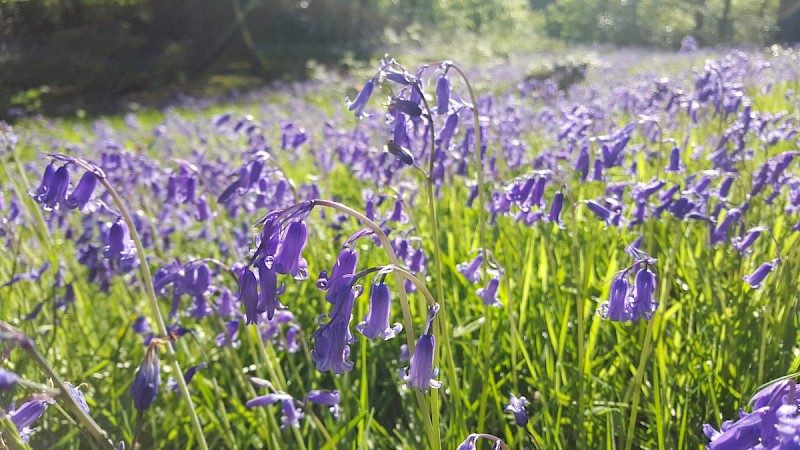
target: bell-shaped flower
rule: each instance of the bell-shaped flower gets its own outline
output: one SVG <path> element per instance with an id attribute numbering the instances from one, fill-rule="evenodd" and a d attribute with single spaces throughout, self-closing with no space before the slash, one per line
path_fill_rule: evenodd
<path id="1" fill-rule="evenodd" d="M 98 182 L 96 176 L 92 173 L 88 171 L 84 173 L 75 189 L 69 194 L 65 200 L 65 205 L 69 210 L 79 209 L 83 209 L 89 202 Z"/>
<path id="2" fill-rule="evenodd" d="M 612 282 L 609 293 L 609 297 L 608 301 L 602 303 L 598 311 L 601 316 L 612 321 L 622 322 L 631 320 L 632 315 L 629 305 L 629 300 L 631 296 L 630 284 L 628 280 L 628 276 L 626 272 L 621 272 Z"/>
<path id="3" fill-rule="evenodd" d="M 369 300 L 369 310 L 363 321 L 358 324 L 356 328 L 361 334 L 370 339 L 376 339 L 379 337 L 384 340 L 391 339 L 402 330 L 402 325 L 399 323 L 390 326 L 391 307 L 391 299 L 390 290 L 387 284 L 382 283 L 372 284 Z"/>
<path id="4" fill-rule="evenodd" d="M 528 416 L 525 408 L 529 403 L 527 399 L 523 396 L 517 397 L 512 393 L 510 395 L 509 403 L 505 405 L 505 410 L 513 413 L 517 425 L 524 428 L 528 422 Z"/>
<path id="5" fill-rule="evenodd" d="M 245 308 L 246 324 L 253 324 L 258 323 L 258 306 L 259 302 L 258 287 L 258 282 L 253 272 L 248 267 L 244 267 L 239 277 L 238 290 L 238 299 Z"/>
<path id="6" fill-rule="evenodd" d="M 103 249 L 103 253 L 106 258 L 112 261 L 119 262 L 125 262 L 134 258 L 136 254 L 136 249 L 133 242 L 130 238 L 128 225 L 120 218 L 109 227 L 107 238 L 107 244 Z"/>
<path id="7" fill-rule="evenodd" d="M 302 253 L 307 243 L 307 226 L 303 220 L 292 220 L 288 226 L 274 259 L 272 267 L 278 273 L 291 275 L 298 279 L 303 279 L 307 278 L 307 263 L 302 257 Z"/>
<path id="8" fill-rule="evenodd" d="M 497 307 L 502 306 L 498 298 L 499 281 L 498 277 L 493 277 L 485 288 L 481 288 L 477 290 L 476 294 L 481 298 L 485 306 L 493 306 Z"/>
<path id="9" fill-rule="evenodd" d="M 431 325 L 439 309 L 439 305 L 435 304 L 429 310 L 428 316 L 424 333 L 420 336 L 410 360 L 410 368 L 403 368 L 400 373 L 401 379 L 410 387 L 418 390 L 422 392 L 427 392 L 428 388 L 440 388 L 441 382 L 435 380 L 439 370 L 433 367 L 433 361 L 435 350 L 435 338 L 431 332 Z"/>
<path id="10" fill-rule="evenodd" d="M 654 295 L 656 287 L 656 275 L 645 266 L 639 269 L 636 274 L 634 281 L 633 297 L 631 304 L 632 320 L 636 321 L 641 318 L 650 319 L 658 306 L 658 302 L 654 300 Z"/>
<path id="11" fill-rule="evenodd" d="M 744 276 L 743 280 L 747 283 L 754 289 L 759 289 L 762 287 L 762 283 L 765 279 L 777 266 L 780 262 L 782 258 L 777 258 L 771 261 L 763 263 L 752 273 Z"/>
<path id="12" fill-rule="evenodd" d="M 257 312 L 260 314 L 266 312 L 268 320 L 272 320 L 275 312 L 276 307 L 278 307 L 278 295 L 277 274 L 267 263 L 267 258 L 260 258 L 255 265 L 258 270 L 260 291 L 258 295 Z"/>
<path id="13" fill-rule="evenodd" d="M 289 427 L 298 428 L 300 427 L 300 421 L 305 415 L 302 410 L 300 410 L 295 407 L 294 399 L 283 399 L 281 405 L 282 416 L 281 421 L 282 423 L 281 428 L 285 428 Z"/>
<path id="14" fill-rule="evenodd" d="M 447 114 L 449 109 L 449 105 L 451 85 L 449 79 L 443 74 L 437 81 L 435 92 L 436 92 L 437 110 L 437 114 L 442 115 Z"/>
<path id="15" fill-rule="evenodd" d="M 329 314 L 330 320 L 323 324 L 320 317 L 320 329 L 313 333 L 314 346 L 312 356 L 318 371 L 323 372 L 330 370 L 335 374 L 339 374 L 352 370 L 353 363 L 348 361 L 350 352 L 349 344 L 353 343 L 354 339 L 349 329 L 355 297 L 359 294 L 352 286 L 352 276 L 346 276 L 336 281 L 337 286 L 332 286 L 328 294 L 334 293 L 336 297 L 333 301 L 333 311 Z"/>
<path id="16" fill-rule="evenodd" d="M 375 82 L 374 78 L 370 78 L 367 82 L 357 96 L 355 100 L 351 102 L 348 97 L 346 100 L 347 109 L 354 112 L 356 118 L 361 119 L 364 115 L 364 109 L 370 98 L 374 89 Z"/>
<path id="17" fill-rule="evenodd" d="M 473 260 L 469 262 L 463 263 L 459 263 L 457 266 L 457 271 L 465 277 L 469 282 L 473 283 L 477 283 L 481 278 L 481 274 L 480 269 L 483 262 L 484 257 L 482 252 L 479 252 Z"/>

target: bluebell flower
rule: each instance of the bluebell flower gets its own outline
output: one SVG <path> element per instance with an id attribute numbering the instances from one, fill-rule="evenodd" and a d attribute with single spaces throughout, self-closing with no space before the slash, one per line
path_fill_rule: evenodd
<path id="1" fill-rule="evenodd" d="M 356 328 L 361 334 L 370 339 L 376 339 L 379 337 L 384 340 L 391 339 L 402 330 L 402 325 L 399 323 L 390 326 L 391 307 L 391 296 L 388 284 L 381 282 L 372 285 L 370 292 L 369 303 L 369 310 L 363 321 L 358 324 Z"/>
<path id="2" fill-rule="evenodd" d="M 747 283 L 754 289 L 759 289 L 762 287 L 762 283 L 769 273 L 777 267 L 781 260 L 781 258 L 777 258 L 771 261 L 763 263 L 752 273 L 744 276 L 743 280 Z"/>
<path id="3" fill-rule="evenodd" d="M 293 399 L 284 399 L 281 406 L 282 416 L 281 421 L 282 423 L 281 428 L 293 427 L 298 429 L 300 425 L 299 421 L 306 415 L 302 411 L 296 408 Z"/>
<path id="4" fill-rule="evenodd" d="M 0 368 L 0 391 L 9 390 L 16 386 L 19 380 L 19 376 L 15 373 L 11 371 L 4 369 Z"/>
<path id="5" fill-rule="evenodd" d="M 136 256 L 136 249 L 132 240 L 130 239 L 128 226 L 120 217 L 111 225 L 108 231 L 107 244 L 103 249 L 104 257 L 112 261 L 126 263 L 130 262 Z"/>
<path id="6" fill-rule="evenodd" d="M 473 283 L 477 283 L 481 278 L 480 268 L 483 263 L 483 255 L 482 251 L 477 254 L 473 260 L 467 263 L 459 263 L 457 266 L 457 271 L 465 277 L 469 282 Z"/>
<path id="7" fill-rule="evenodd" d="M 741 237 L 735 237 L 731 239 L 731 243 L 737 250 L 740 254 L 744 254 L 755 242 L 758 238 L 763 232 L 768 230 L 769 228 L 763 226 L 759 226 L 750 229 L 745 232 L 745 236 Z"/>
<path id="8" fill-rule="evenodd" d="M 8 415 L 18 431 L 23 442 L 28 443 L 30 435 L 32 431 L 30 427 L 35 422 L 41 418 L 45 412 L 49 404 L 54 402 L 50 399 L 35 398 L 17 407 L 12 406 L 8 411 Z"/>
<path id="9" fill-rule="evenodd" d="M 633 297 L 631 302 L 632 320 L 637 320 L 641 318 L 650 319 L 658 306 L 658 302 L 654 300 L 654 295 L 656 287 L 656 275 L 646 266 L 639 269 L 636 274 L 634 281 Z"/>
<path id="10" fill-rule="evenodd" d="M 477 446 L 478 434 L 473 433 L 468 436 L 457 448 L 456 450 L 476 450 Z"/>
<path id="11" fill-rule="evenodd" d="M 54 162 L 51 161 L 45 169 L 39 185 L 35 191 L 29 192 L 29 195 L 39 204 L 43 203 L 47 196 L 47 195 L 51 188 L 56 170 Z"/>
<path id="12" fill-rule="evenodd" d="M 289 274 L 298 279 L 303 279 L 307 278 L 307 263 L 302 257 L 302 252 L 307 243 L 307 226 L 303 220 L 293 220 L 289 224 L 275 256 L 272 266 L 276 273 Z"/>
<path id="13" fill-rule="evenodd" d="M 631 291 L 627 273 L 623 271 L 616 276 L 611 285 L 608 301 L 602 303 L 598 312 L 602 317 L 613 321 L 622 322 L 631 320 L 632 314 L 630 310 L 629 301 L 631 295 Z"/>
<path id="14" fill-rule="evenodd" d="M 347 275 L 337 280 L 329 290 L 328 294 L 334 293 L 331 303 L 333 303 L 333 311 L 329 314 L 330 320 L 323 324 L 320 317 L 320 328 L 313 333 L 314 346 L 312 356 L 318 371 L 323 372 L 330 370 L 335 374 L 339 374 L 352 370 L 353 363 L 349 361 L 350 350 L 349 345 L 355 341 L 349 329 L 355 297 L 361 293 L 352 288 L 352 275 Z"/>
<path id="15" fill-rule="evenodd" d="M 355 100 L 351 102 L 349 99 L 346 99 L 347 107 L 348 111 L 354 111 L 355 117 L 361 119 L 364 115 L 364 109 L 370 98 L 374 89 L 375 82 L 374 78 L 370 78 L 367 82 L 357 96 Z"/>
<path id="16" fill-rule="evenodd" d="M 88 203 L 98 183 L 96 176 L 91 172 L 86 172 L 84 173 L 75 189 L 66 197 L 65 202 L 66 208 L 71 210 L 78 209 L 83 209 Z"/>
<path id="17" fill-rule="evenodd" d="M 245 405 L 248 409 L 250 408 L 262 406 L 268 406 L 277 403 L 278 401 L 291 400 L 293 399 L 290 395 L 281 393 L 272 393 L 256 397 L 247 401 Z"/>
<path id="18" fill-rule="evenodd" d="M 447 118 L 444 125 L 437 138 L 438 142 L 444 150 L 448 149 L 453 136 L 454 136 L 458 125 L 459 120 L 457 112 L 452 112 Z"/>
<path id="19" fill-rule="evenodd" d="M 358 261 L 358 253 L 355 249 L 345 248 L 340 251 L 340 252 L 329 277 L 327 271 L 323 269 L 321 272 L 317 282 L 317 287 L 322 290 L 328 290 L 335 281 L 347 275 L 352 276 L 355 272 Z M 329 303 L 333 303 L 333 298 L 325 297 Z"/>
<path id="20" fill-rule="evenodd" d="M 238 347 L 240 342 L 238 338 L 239 320 L 235 319 L 225 322 L 225 331 L 217 335 L 215 340 L 218 347 L 223 347 L 230 346 L 234 348 Z"/>
<path id="21" fill-rule="evenodd" d="M 306 401 L 315 404 L 327 406 L 334 406 L 339 404 L 341 400 L 340 391 L 336 390 L 332 391 L 312 390 L 308 392 L 306 397 Z"/>
<path id="22" fill-rule="evenodd" d="M 564 196 L 562 191 L 557 191 L 554 196 L 549 213 L 548 218 L 550 222 L 558 224 L 560 227 L 563 223 L 561 217 L 561 213 L 563 206 Z"/>
<path id="23" fill-rule="evenodd" d="M 410 387 L 418 390 L 422 392 L 427 392 L 428 388 L 440 388 L 441 382 L 434 380 L 438 373 L 438 369 L 433 367 L 433 362 L 435 350 L 435 339 L 431 331 L 431 325 L 439 309 L 439 304 L 434 304 L 429 310 L 428 316 L 424 333 L 420 336 L 410 360 L 410 368 L 403 368 L 400 373 L 401 379 Z"/>
<path id="24" fill-rule="evenodd" d="M 528 416 L 525 408 L 529 403 L 527 399 L 523 396 L 517 397 L 512 393 L 510 395 L 509 403 L 505 405 L 505 410 L 513 413 L 517 425 L 524 428 L 528 422 Z"/>
<path id="25" fill-rule="evenodd" d="M 157 348 L 154 344 L 147 348 L 146 354 L 136 373 L 134 381 L 131 388 L 131 393 L 135 408 L 140 411 L 144 411 L 148 409 L 156 398 L 158 394 L 160 385 L 160 364 L 157 352 Z"/>
<path id="26" fill-rule="evenodd" d="M 239 277 L 238 290 L 238 299 L 244 306 L 246 317 L 246 325 L 258 323 L 258 306 L 259 302 L 258 287 L 258 282 L 252 271 L 248 267 L 244 267 Z"/>
<path id="27" fill-rule="evenodd" d="M 435 92 L 436 92 L 437 110 L 437 114 L 442 115 L 447 114 L 449 109 L 449 105 L 451 85 L 449 79 L 443 74 L 437 81 Z"/>
<path id="28" fill-rule="evenodd" d="M 499 281 L 498 277 L 493 277 L 485 288 L 481 288 L 477 290 L 476 294 L 481 298 L 485 306 L 493 306 L 498 307 L 502 306 L 501 302 L 499 301 L 498 296 Z"/>
<path id="29" fill-rule="evenodd" d="M 278 300 L 278 293 L 277 276 L 276 271 L 267 265 L 267 258 L 262 258 L 257 261 L 255 265 L 258 270 L 260 291 L 258 295 L 257 313 L 261 314 L 266 312 L 268 320 L 272 320 L 274 316 L 275 310 L 279 305 Z"/>
<path id="30" fill-rule="evenodd" d="M 574 167 L 574 168 L 581 176 L 581 180 L 586 180 L 589 172 L 590 166 L 590 157 L 587 145 L 583 145 L 579 151 Z"/>
<path id="31" fill-rule="evenodd" d="M 90 410 L 85 398 L 85 396 L 79 387 L 75 387 L 70 383 L 65 381 L 64 385 L 69 396 L 73 399 L 75 403 L 82 411 L 88 415 L 90 414 Z"/>
<path id="32" fill-rule="evenodd" d="M 681 158 L 681 152 L 680 147 L 674 146 L 670 153 L 670 161 L 668 166 L 665 170 L 665 172 L 678 173 L 684 172 L 685 168 L 683 165 Z"/>

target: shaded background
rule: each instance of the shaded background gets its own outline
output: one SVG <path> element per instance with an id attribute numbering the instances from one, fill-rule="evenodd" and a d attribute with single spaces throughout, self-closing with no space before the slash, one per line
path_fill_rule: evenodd
<path id="1" fill-rule="evenodd" d="M 0 118 L 9 119 L 26 113 L 73 114 L 78 110 L 103 113 L 129 108 L 131 104 L 157 104 L 178 94 L 205 95 L 254 87 L 276 79 L 302 79 L 319 64 L 345 73 L 360 60 L 367 60 L 388 50 L 398 53 L 399 48 L 447 49 L 466 40 L 504 42 L 507 49 L 536 42 L 541 48 L 586 43 L 677 48 L 684 36 L 693 35 L 702 46 L 762 45 L 800 41 L 800 0 L 509 0 L 492 2 L 477 0 L 0 0 Z"/>

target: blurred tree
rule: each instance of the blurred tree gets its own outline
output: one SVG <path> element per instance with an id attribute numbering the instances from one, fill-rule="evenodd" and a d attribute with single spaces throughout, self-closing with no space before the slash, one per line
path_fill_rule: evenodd
<path id="1" fill-rule="evenodd" d="M 800 42 L 800 0 L 781 0 L 779 5 L 778 20 L 778 25 L 780 29 L 779 34 L 779 39 L 786 42 Z"/>

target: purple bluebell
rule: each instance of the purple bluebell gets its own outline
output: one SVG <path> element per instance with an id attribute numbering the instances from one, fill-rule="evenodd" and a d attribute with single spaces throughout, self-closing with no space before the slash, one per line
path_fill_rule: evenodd
<path id="1" fill-rule="evenodd" d="M 85 396 L 79 387 L 74 387 L 70 382 L 65 382 L 64 385 L 68 394 L 83 412 L 88 415 L 90 414 L 90 410 L 85 398 Z"/>
<path id="2" fill-rule="evenodd" d="M 363 321 L 358 324 L 356 328 L 361 334 L 370 339 L 376 339 L 379 337 L 384 340 L 390 339 L 397 335 L 402 329 L 400 322 L 390 326 L 391 306 L 391 296 L 389 286 L 383 282 L 379 282 L 372 285 L 369 298 L 369 310 Z"/>
<path id="3" fill-rule="evenodd" d="M 509 403 L 505 405 L 504 411 L 512 412 L 514 416 L 516 424 L 521 427 L 525 427 L 528 422 L 528 416 L 525 408 L 529 403 L 527 399 L 523 396 L 517 397 L 512 392 L 510 395 Z"/>
<path id="4" fill-rule="evenodd" d="M 583 145 L 579 151 L 575 164 L 573 168 L 581 175 L 581 180 L 585 181 L 588 175 L 590 167 L 590 156 L 588 150 L 588 145 Z"/>
<path id="5" fill-rule="evenodd" d="M 457 111 L 449 114 L 447 118 L 443 127 L 439 133 L 437 139 L 439 143 L 444 150 L 448 149 L 451 141 L 456 131 L 458 124 L 459 120 Z"/>
<path id="6" fill-rule="evenodd" d="M 328 292 L 335 295 L 330 301 L 333 305 L 333 311 L 329 314 L 330 320 L 324 324 L 319 318 L 320 328 L 313 333 L 314 347 L 312 355 L 318 371 L 323 372 L 330 370 L 335 374 L 339 374 L 352 370 L 353 363 L 348 361 L 350 352 L 349 344 L 353 343 L 354 339 L 349 329 L 355 297 L 361 293 L 352 288 L 352 275 L 346 275 L 334 282 Z"/>
<path id="7" fill-rule="evenodd" d="M 719 191 L 719 197 L 725 200 L 728 196 L 734 180 L 735 179 L 734 175 L 727 175 L 720 184 Z"/>
<path id="8" fill-rule="evenodd" d="M 594 200 L 589 200 L 585 202 L 585 203 L 591 212 L 596 216 L 607 224 L 609 224 L 613 215 L 613 212 Z"/>
<path id="9" fill-rule="evenodd" d="M 336 390 L 332 391 L 312 390 L 308 392 L 306 397 L 306 401 L 315 404 L 327 406 L 334 406 L 339 404 L 341 400 L 340 391 Z"/>
<path id="10" fill-rule="evenodd" d="M 86 171 L 82 176 L 78 184 L 70 194 L 66 198 L 64 203 L 67 209 L 73 210 L 76 209 L 83 209 L 88 203 L 98 183 L 96 176 L 91 172 Z"/>
<path id="11" fill-rule="evenodd" d="M 445 74 L 440 77 L 437 81 L 435 92 L 436 92 L 437 110 L 437 114 L 442 115 L 447 114 L 449 107 L 451 85 L 449 80 Z"/>
<path id="12" fill-rule="evenodd" d="M 289 427 L 298 428 L 300 427 L 300 421 L 305 415 L 302 410 L 297 409 L 293 399 L 284 399 L 281 406 L 282 416 L 281 421 L 282 423 L 281 428 L 285 428 Z"/>
<path id="13" fill-rule="evenodd" d="M 469 282 L 474 283 L 479 282 L 481 278 L 481 274 L 480 269 L 483 263 L 484 256 L 482 251 L 480 251 L 471 262 L 459 263 L 457 266 L 457 271 L 466 278 Z"/>
<path id="14" fill-rule="evenodd" d="M 438 373 L 438 369 L 433 367 L 433 362 L 435 350 L 435 339 L 431 331 L 431 325 L 439 309 L 439 304 L 434 304 L 429 310 L 426 326 L 424 332 L 420 337 L 416 345 L 409 364 L 410 368 L 403 368 L 400 373 L 401 379 L 411 388 L 416 389 L 422 392 L 427 392 L 428 388 L 440 388 L 441 382 L 434 380 Z"/>
<path id="15" fill-rule="evenodd" d="M 30 195 L 36 202 L 41 204 L 47 197 L 47 195 L 51 188 L 56 170 L 55 163 L 51 161 L 45 169 L 39 185 L 35 191 L 30 192 Z"/>
<path id="16" fill-rule="evenodd" d="M 744 237 L 735 237 L 731 239 L 731 243 L 737 250 L 740 254 L 744 254 L 755 242 L 758 238 L 763 232 L 768 230 L 769 228 L 763 226 L 759 226 L 750 229 L 746 231 Z"/>
<path id="17" fill-rule="evenodd" d="M 272 320 L 274 316 L 275 310 L 279 305 L 278 298 L 277 272 L 267 265 L 267 258 L 262 258 L 257 261 L 255 265 L 258 270 L 260 291 L 258 295 L 257 314 L 266 313 L 268 320 Z"/>
<path id="18" fill-rule="evenodd" d="M 762 263 L 753 273 L 744 276 L 742 279 L 754 289 L 759 289 L 762 287 L 762 283 L 765 279 L 777 266 L 780 262 L 782 258 L 777 258 L 771 261 Z"/>
<path id="19" fill-rule="evenodd" d="M 476 293 L 483 301 L 484 306 L 493 306 L 498 307 L 502 306 L 502 305 L 498 298 L 499 279 L 495 276 L 489 280 L 488 284 L 486 287 L 478 289 Z"/>
<path id="20" fill-rule="evenodd" d="M 41 184 L 33 198 L 38 203 L 42 204 L 45 210 L 51 210 L 58 209 L 59 205 L 65 205 L 66 197 L 70 182 L 70 173 L 66 164 L 56 169 L 52 175 L 49 175 L 50 165 L 46 170 Z"/>
<path id="21" fill-rule="evenodd" d="M 632 320 L 635 321 L 642 318 L 649 320 L 658 307 L 658 302 L 654 299 L 654 295 L 656 287 L 656 275 L 646 266 L 638 270 L 634 279 L 633 297 L 631 302 Z"/>
<path id="22" fill-rule="evenodd" d="M 281 393 L 272 393 L 260 396 L 259 396 L 249 400 L 244 404 L 248 409 L 250 408 L 262 406 L 268 406 L 276 403 L 279 401 L 290 400 L 291 402 L 292 398 L 290 395 Z"/>
<path id="23" fill-rule="evenodd" d="M 254 324 L 258 323 L 258 306 L 259 302 L 258 287 L 258 282 L 253 272 L 248 267 L 244 267 L 239 277 L 238 290 L 238 299 L 244 307 L 246 316 L 246 324 Z"/>
<path id="24" fill-rule="evenodd" d="M 630 309 L 629 300 L 631 295 L 631 291 L 627 273 L 624 271 L 618 274 L 612 282 L 609 293 L 609 297 L 608 301 L 602 303 L 598 311 L 601 316 L 612 321 L 621 322 L 629 321 L 632 317 L 632 313 Z"/>
<path id="25" fill-rule="evenodd" d="M 347 109 L 350 111 L 354 111 L 355 117 L 361 119 L 364 115 L 364 109 L 370 98 L 374 89 L 375 82 L 374 78 L 370 78 L 366 83 L 353 102 L 346 98 Z"/>
<path id="26" fill-rule="evenodd" d="M 131 388 L 131 393 L 135 408 L 140 411 L 144 411 L 148 409 L 156 398 L 158 394 L 160 385 L 160 365 L 157 351 L 157 347 L 153 345 L 148 348 L 144 359 L 137 370 L 134 381 Z"/>
<path id="27" fill-rule="evenodd" d="M 11 371 L 4 369 L 0 368 L 0 391 L 4 391 L 12 389 L 17 384 L 19 380 L 19 376 L 15 373 Z"/>
<path id="28" fill-rule="evenodd" d="M 303 279 L 307 278 L 307 263 L 302 257 L 302 253 L 307 243 L 307 226 L 303 220 L 293 220 L 289 224 L 283 237 L 274 259 L 272 268 L 278 273 L 283 274 L 289 274 L 298 279 Z"/>
<path id="29" fill-rule="evenodd" d="M 564 196 L 562 191 L 557 191 L 554 196 L 549 213 L 548 218 L 550 222 L 558 224 L 560 227 L 563 223 L 561 217 L 561 213 L 563 206 Z"/>
<path id="30" fill-rule="evenodd" d="M 345 248 L 340 251 L 329 277 L 326 270 L 322 270 L 316 284 L 319 289 L 324 290 L 329 290 L 335 281 L 347 275 L 352 276 L 355 272 L 358 261 L 358 253 L 355 249 L 349 248 Z M 334 299 L 326 296 L 326 300 L 332 304 Z"/>
<path id="31" fill-rule="evenodd" d="M 18 407 L 13 407 L 9 408 L 8 415 L 20 434 L 23 442 L 29 442 L 29 438 L 32 431 L 30 427 L 35 422 L 43 416 L 49 404 L 54 403 L 49 399 L 35 398 L 24 403 Z"/>
<path id="32" fill-rule="evenodd" d="M 682 162 L 681 157 L 681 152 L 680 147 L 674 146 L 670 153 L 670 158 L 668 167 L 665 170 L 665 172 L 677 173 L 681 173 L 685 171 L 685 168 Z"/>
<path id="33" fill-rule="evenodd" d="M 104 257 L 115 262 L 127 262 L 133 259 L 136 254 L 136 249 L 133 242 L 130 238 L 128 226 L 120 217 L 111 225 L 108 231 L 107 244 L 103 249 Z"/>
<path id="34" fill-rule="evenodd" d="M 456 450 L 476 450 L 477 446 L 478 434 L 473 433 L 468 436 L 462 443 L 460 443 Z"/>

